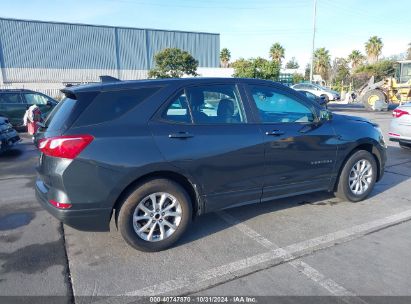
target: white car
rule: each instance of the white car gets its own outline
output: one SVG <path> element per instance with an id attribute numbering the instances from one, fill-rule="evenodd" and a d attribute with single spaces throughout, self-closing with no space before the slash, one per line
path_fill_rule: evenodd
<path id="1" fill-rule="evenodd" d="M 392 122 L 391 120 L 390 130 L 388 134 L 391 141 L 399 142 L 400 147 L 404 148 L 411 149 L 411 103 L 406 103 L 394 109 L 392 113 L 393 117 Z"/>
<path id="2" fill-rule="evenodd" d="M 300 83 L 292 86 L 292 88 L 298 91 L 300 90 L 305 91 L 307 91 L 319 97 L 324 97 L 327 103 L 330 100 L 339 100 L 341 95 L 337 92 L 321 86 L 316 84 L 308 83 Z"/>

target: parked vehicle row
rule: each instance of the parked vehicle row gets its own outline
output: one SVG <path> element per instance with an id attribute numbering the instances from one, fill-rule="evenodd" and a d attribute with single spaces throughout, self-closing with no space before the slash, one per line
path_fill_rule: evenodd
<path id="1" fill-rule="evenodd" d="M 183 79 L 128 81 L 73 87 L 62 90 L 67 97 L 55 107 L 36 136 L 40 152 L 35 194 L 43 207 L 60 220 L 76 229 L 102 231 L 109 230 L 109 221 L 114 215 L 119 230 L 126 242 L 134 248 L 147 251 L 158 251 L 169 247 L 178 240 L 195 217 L 208 212 L 241 204 L 258 203 L 282 197 L 318 191 L 329 191 L 346 200 L 357 202 L 366 198 L 383 174 L 386 159 L 385 144 L 380 130 L 377 125 L 363 118 L 332 114 L 302 94 L 282 85 L 267 81 L 247 79 L 214 79 L 188 78 Z"/>
<path id="2" fill-rule="evenodd" d="M 18 127 L 22 126 L 23 122 L 23 118 L 24 114 L 28 108 L 32 105 L 37 105 L 40 109 L 44 117 L 45 118 L 52 109 L 56 106 L 58 102 L 50 97 L 41 93 L 29 90 L 21 89 L 0 89 L 0 116 L 7 117 L 10 122 L 14 127 Z"/>

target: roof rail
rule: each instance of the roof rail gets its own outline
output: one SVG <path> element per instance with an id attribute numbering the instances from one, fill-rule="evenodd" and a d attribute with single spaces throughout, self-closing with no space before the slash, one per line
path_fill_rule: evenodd
<path id="1" fill-rule="evenodd" d="M 99 77 L 101 82 L 103 83 L 118 82 L 122 81 L 114 77 L 107 75 L 102 75 L 100 76 Z"/>

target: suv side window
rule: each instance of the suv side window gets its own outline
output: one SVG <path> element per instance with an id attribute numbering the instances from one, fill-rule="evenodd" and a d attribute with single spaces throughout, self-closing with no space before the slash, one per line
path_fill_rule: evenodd
<path id="1" fill-rule="evenodd" d="M 25 99 L 27 104 L 44 105 L 46 105 L 48 101 L 48 98 L 42 95 L 34 93 L 25 93 L 24 96 Z"/>
<path id="2" fill-rule="evenodd" d="M 179 122 L 199 124 L 232 124 L 245 123 L 246 119 L 243 106 L 239 94 L 235 85 L 210 85 L 206 86 L 188 87 L 181 91 L 177 96 L 168 106 L 162 116 L 163 119 L 175 122 Z"/>
<path id="3" fill-rule="evenodd" d="M 96 96 L 91 103 L 81 114 L 76 123 L 77 126 L 91 125 L 110 121 L 118 118 L 125 114 L 150 97 L 161 88 L 158 87 L 142 87 L 144 88 L 127 89 L 123 90 L 103 91 Z"/>
<path id="4" fill-rule="evenodd" d="M 162 118 L 169 121 L 183 123 L 190 123 L 192 122 L 189 108 L 187 100 L 187 98 L 184 91 L 181 91 L 175 99 L 169 104 L 167 108 L 162 115 Z"/>
<path id="5" fill-rule="evenodd" d="M 297 122 L 301 123 L 314 122 L 314 115 L 310 108 L 299 101 L 289 96 L 279 92 L 274 88 L 259 86 L 253 86 L 251 90 L 252 97 L 258 110 L 260 118 L 263 123 L 293 123 Z"/>
<path id="6" fill-rule="evenodd" d="M 0 104 L 12 104 L 21 103 L 20 93 L 0 93 Z"/>

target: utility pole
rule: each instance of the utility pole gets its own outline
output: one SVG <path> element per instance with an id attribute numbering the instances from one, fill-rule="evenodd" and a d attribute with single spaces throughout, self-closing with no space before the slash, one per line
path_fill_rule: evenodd
<path id="1" fill-rule="evenodd" d="M 316 18 L 317 4 L 317 0 L 314 0 L 313 19 L 313 30 L 312 49 L 311 59 L 310 76 L 310 80 L 311 84 L 313 80 L 313 69 L 314 61 L 315 43 L 316 24 Z"/>

